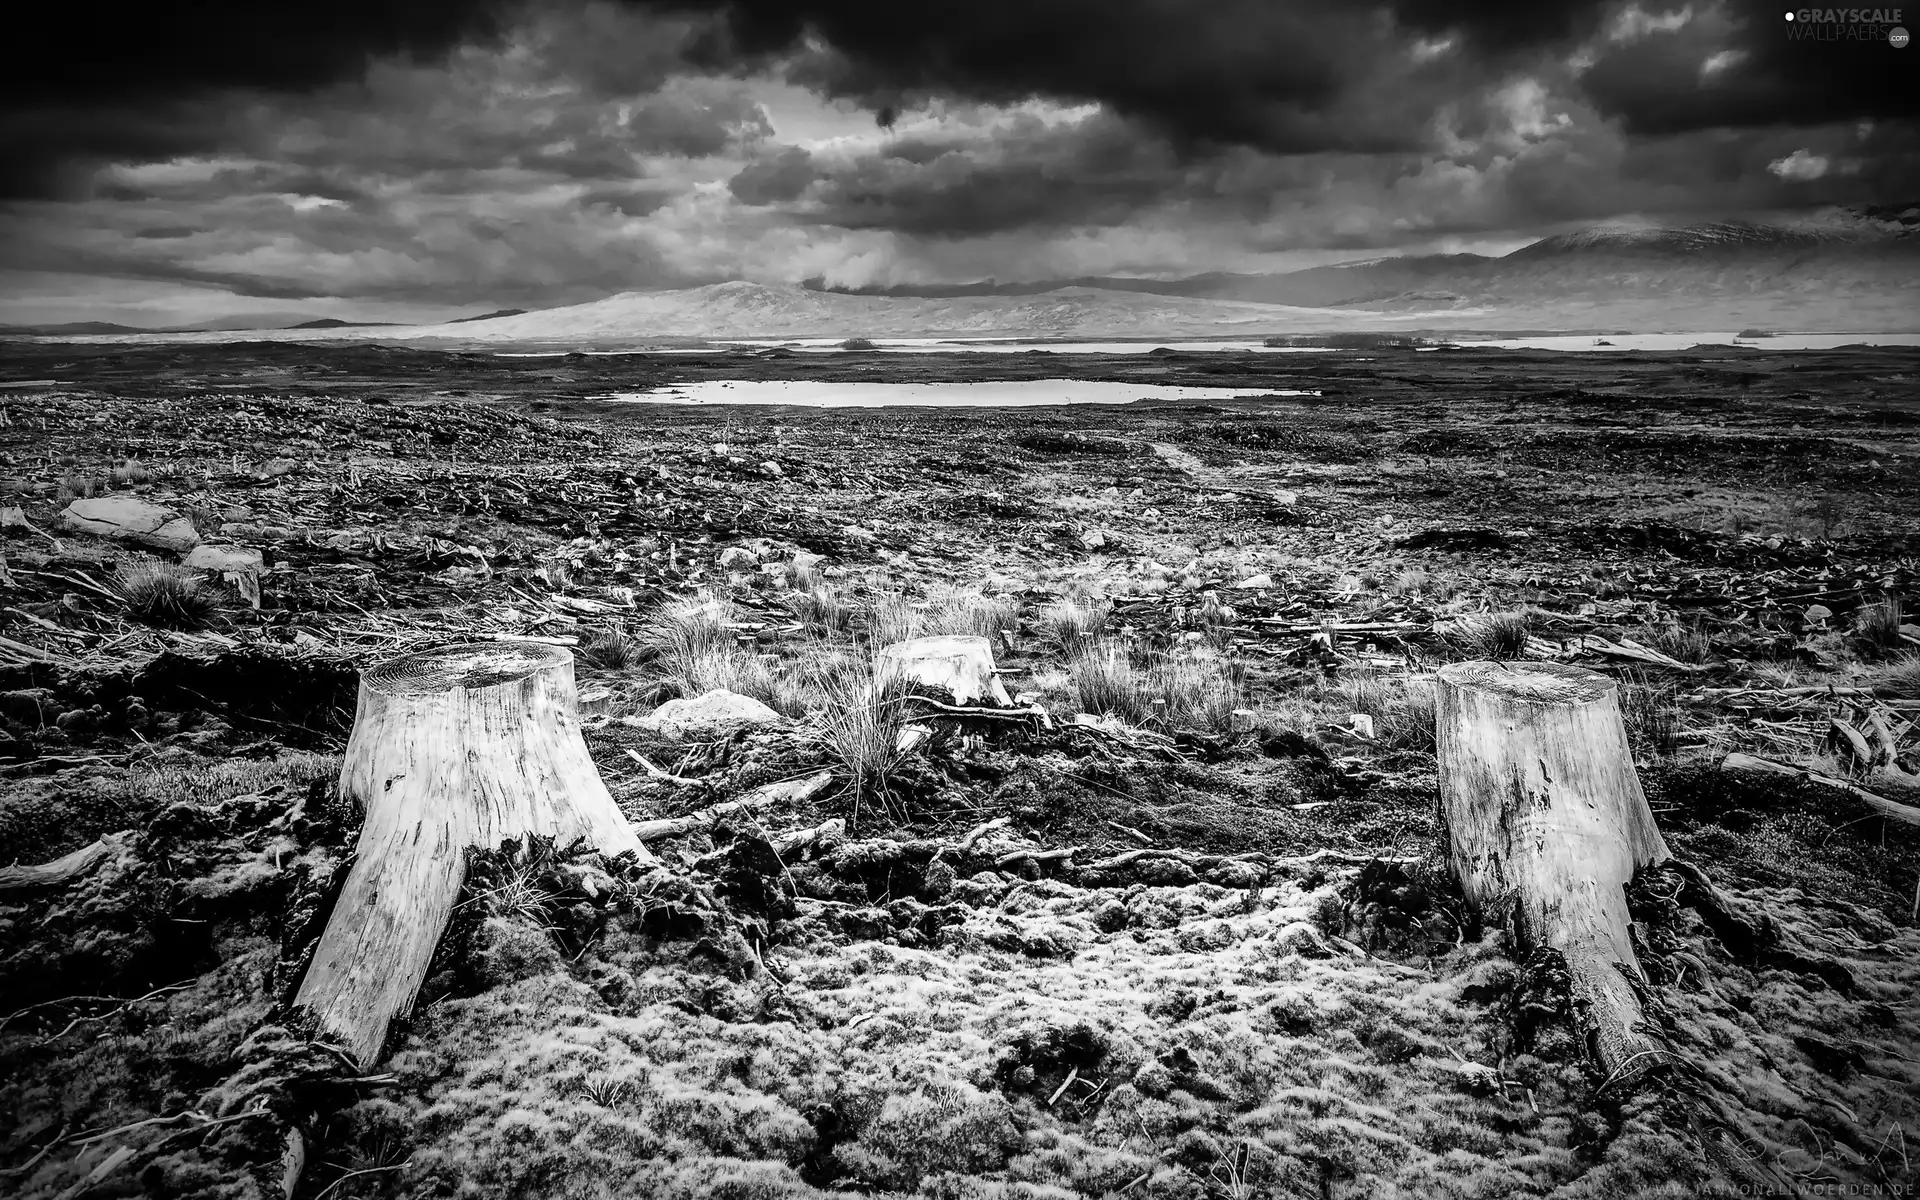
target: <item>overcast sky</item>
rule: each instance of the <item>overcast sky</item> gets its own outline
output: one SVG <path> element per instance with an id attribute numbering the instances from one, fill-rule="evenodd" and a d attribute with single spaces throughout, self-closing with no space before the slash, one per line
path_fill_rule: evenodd
<path id="1" fill-rule="evenodd" d="M 1546 231 L 1608 219 L 1711 217 L 1828 204 L 1920 200 L 1920 50 L 1874 41 L 1791 41 L 1782 4 L 1509 0 L 834 0 L 257 3 L 47 5 L 17 29 L 0 92 L 0 322 L 112 320 L 151 325 L 259 312 L 422 320 L 729 279 L 854 285 L 1279 270 L 1384 254 L 1466 250 L 1501 254 Z"/>

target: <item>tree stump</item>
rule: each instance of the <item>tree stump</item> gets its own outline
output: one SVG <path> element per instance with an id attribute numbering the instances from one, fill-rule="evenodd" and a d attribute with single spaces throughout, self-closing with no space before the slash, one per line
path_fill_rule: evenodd
<path id="1" fill-rule="evenodd" d="M 365 816 L 354 863 L 294 1001 L 315 1014 L 324 1033 L 341 1038 L 363 1068 L 373 1065 L 392 1020 L 410 1011 L 464 882 L 468 847 L 495 847 L 504 839 L 539 833 L 565 845 L 583 837 L 607 855 L 632 852 L 651 860 L 597 774 L 577 723 L 572 654 L 563 648 L 536 643 L 495 642 L 455 646 L 399 659 L 363 673 L 354 725 L 342 767 L 340 790 Z"/>
<path id="2" fill-rule="evenodd" d="M 1012 707 L 1013 702 L 997 676 L 990 644 L 986 637 L 957 635 L 915 638 L 892 644 L 879 651 L 875 664 L 876 685 L 884 691 L 891 688 L 958 706 Z"/>
<path id="3" fill-rule="evenodd" d="M 1560 664 L 1468 662 L 1439 669 L 1437 726 L 1440 795 L 1454 869 L 1468 902 L 1489 919 L 1510 918 L 1522 948 L 1550 947 L 1564 956 L 1571 980 L 1573 1015 L 1590 1055 L 1611 1084 L 1632 1079 L 1669 1060 L 1662 1039 L 1647 1026 L 1636 988 L 1645 985 L 1631 942 L 1625 888 L 1637 871 L 1670 859 L 1633 768 L 1614 680 L 1592 671 Z"/>

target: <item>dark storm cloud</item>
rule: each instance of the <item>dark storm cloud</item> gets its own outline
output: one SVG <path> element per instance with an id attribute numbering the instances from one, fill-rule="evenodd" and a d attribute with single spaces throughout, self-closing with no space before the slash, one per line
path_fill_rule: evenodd
<path id="1" fill-rule="evenodd" d="M 1316 0 L 1218 0 L 1203 5 L 1159 0 L 945 0 L 908 4 L 882 0 L 658 0 L 648 8 L 713 13 L 720 19 L 712 35 L 693 43 L 689 53 L 715 67 L 794 54 L 794 77 L 885 110 L 929 95 L 957 95 L 993 103 L 1039 96 L 1099 102 L 1187 143 L 1248 145 L 1279 152 L 1408 148 L 1417 143 L 1432 102 L 1456 73 L 1441 64 L 1422 74 L 1411 95 L 1373 86 L 1408 76 L 1395 70 L 1415 36 L 1454 37 L 1463 45 L 1454 62 L 1496 60 L 1522 50 L 1570 42 L 1595 27 L 1604 4 L 1594 0 L 1537 3 L 1454 0 L 1440 3 L 1340 4 Z"/>
<path id="2" fill-rule="evenodd" d="M 1789 4 L 1743 0 L 1708 10 L 1681 28 L 1630 41 L 1602 55 L 1583 78 L 1583 87 L 1603 112 L 1620 118 L 1629 134 L 1662 134 L 1721 127 L 1807 126 L 1847 120 L 1920 117 L 1920 67 L 1911 49 L 1895 50 L 1884 38 L 1892 24 L 1870 29 L 1849 26 L 1847 36 L 1784 19 Z"/>
<path id="3" fill-rule="evenodd" d="M 810 153 L 802 147 L 785 147 L 777 152 L 751 162 L 732 177 L 728 185 L 730 193 L 742 203 L 751 206 L 763 206 L 796 199 L 820 175 Z"/>
<path id="4" fill-rule="evenodd" d="M 359 76 L 374 55 L 430 60 L 463 41 L 494 35 L 498 6 L 469 0 L 329 0 L 325 3 L 260 3 L 255 0 L 62 4 L 40 5 L 15 27 L 13 49 L 0 83 L 0 198 L 70 195 L 80 185 L 79 170 L 90 160 L 152 161 L 224 146 L 232 133 L 219 107 L 205 102 L 233 91 L 296 92 Z"/>

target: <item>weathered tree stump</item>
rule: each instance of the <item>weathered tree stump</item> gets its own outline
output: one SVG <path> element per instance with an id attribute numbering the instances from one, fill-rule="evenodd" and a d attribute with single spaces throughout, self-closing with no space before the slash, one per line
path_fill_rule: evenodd
<path id="1" fill-rule="evenodd" d="M 889 645 L 877 652 L 875 663 L 876 684 L 883 689 L 897 688 L 906 693 L 957 706 L 1011 707 L 1013 702 L 996 674 L 990 642 L 985 637 L 956 635 L 915 638 Z"/>
<path id="2" fill-rule="evenodd" d="M 406 657 L 365 672 L 341 775 L 341 794 L 365 814 L 355 861 L 294 1001 L 316 1015 L 323 1032 L 341 1039 L 363 1067 L 374 1063 L 392 1021 L 410 1010 L 464 882 L 468 847 L 495 847 L 504 839 L 539 833 L 565 844 L 583 837 L 604 853 L 632 852 L 650 858 L 597 774 L 578 726 L 572 656 L 567 650 L 538 643 L 499 642 L 461 645 Z"/>
<path id="3" fill-rule="evenodd" d="M 1440 668 L 1437 725 L 1440 795 L 1454 869 L 1468 902 L 1489 919 L 1510 919 L 1522 948 L 1549 947 L 1563 955 L 1571 978 L 1573 1015 L 1590 1055 L 1612 1084 L 1636 1078 L 1669 1059 L 1663 1040 L 1647 1026 L 1636 988 L 1645 984 L 1631 943 L 1625 888 L 1637 871 L 1670 859 L 1632 765 L 1614 680 L 1595 672 L 1561 664 L 1470 662 Z"/>

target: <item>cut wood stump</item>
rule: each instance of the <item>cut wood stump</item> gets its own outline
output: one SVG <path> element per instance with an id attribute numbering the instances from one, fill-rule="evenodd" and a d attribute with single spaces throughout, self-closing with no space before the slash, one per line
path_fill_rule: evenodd
<path id="1" fill-rule="evenodd" d="M 1630 1081 L 1671 1060 L 1662 1038 L 1648 1026 L 1637 991 L 1646 985 L 1632 946 L 1625 889 L 1636 873 L 1672 857 L 1652 817 L 1631 760 L 1614 680 L 1593 671 L 1560 664 L 1473 662 L 1447 665 L 1437 672 L 1439 786 L 1452 864 L 1467 900 L 1487 919 L 1510 919 L 1521 948 L 1550 947 L 1564 957 L 1570 977 L 1574 1020 L 1608 1085 Z"/>
<path id="2" fill-rule="evenodd" d="M 883 690 L 896 688 L 908 694 L 958 706 L 979 706 L 1012 707 L 1013 702 L 998 677 L 989 640 L 985 637 L 956 635 L 914 638 L 886 646 L 877 653 L 875 665 L 876 684 Z"/>
<path id="3" fill-rule="evenodd" d="M 409 1012 L 465 880 L 467 850 L 535 833 L 567 845 L 583 838 L 604 853 L 650 856 L 611 797 L 591 761 L 577 721 L 572 654 L 563 648 L 528 642 L 492 642 L 454 646 L 399 659 L 363 673 L 340 782 L 342 796 L 361 810 L 364 820 L 353 866 L 294 1001 L 314 1013 L 324 1034 L 339 1038 L 363 1067 L 379 1056 L 392 1020 Z"/>

